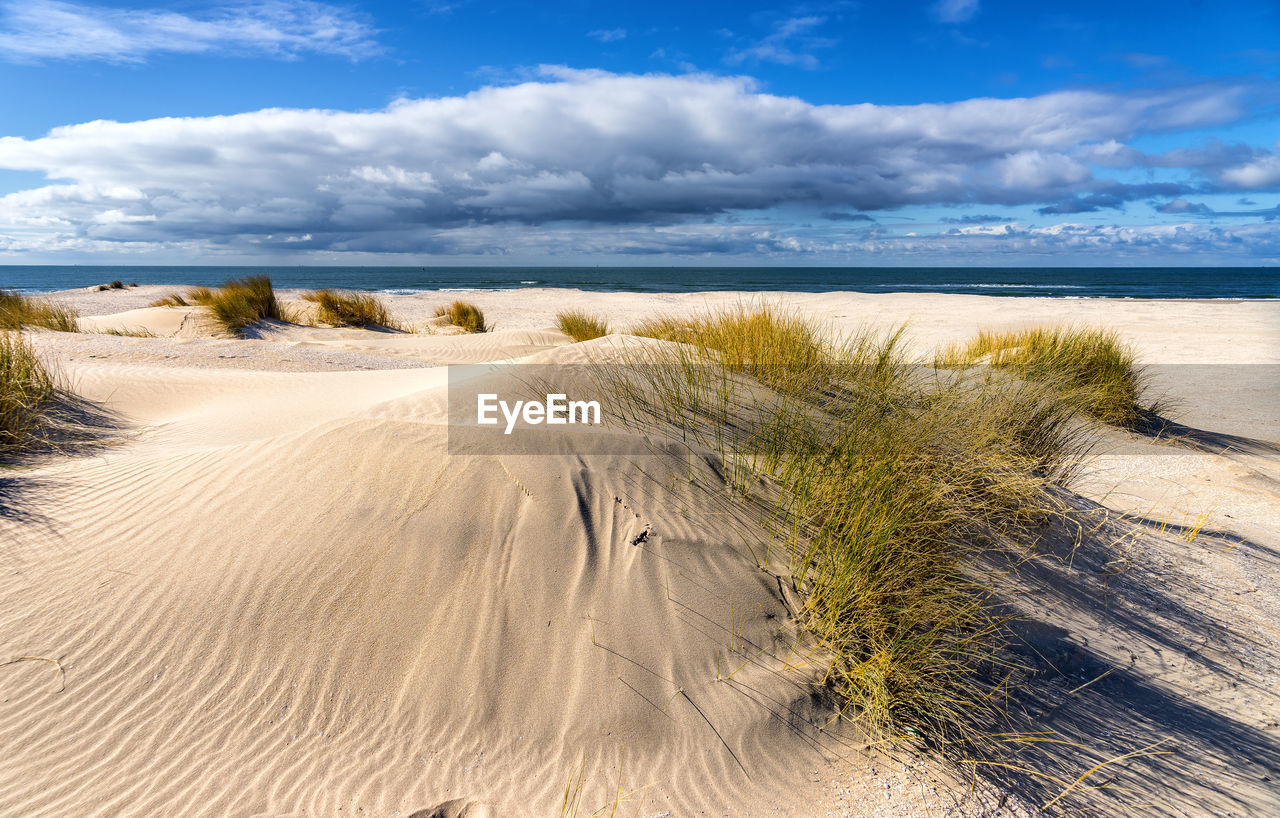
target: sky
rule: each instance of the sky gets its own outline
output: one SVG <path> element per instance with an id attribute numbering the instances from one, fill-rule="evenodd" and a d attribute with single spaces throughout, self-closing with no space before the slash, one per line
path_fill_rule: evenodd
<path id="1" fill-rule="evenodd" d="M 272 0 L 245 3 L 0 0 L 0 264 L 477 264 L 1026 265 L 1272 265 L 1280 263 L 1280 10 L 1276 2 L 1013 2 L 958 0 L 780 3 L 407 0 L 388 4 Z"/>

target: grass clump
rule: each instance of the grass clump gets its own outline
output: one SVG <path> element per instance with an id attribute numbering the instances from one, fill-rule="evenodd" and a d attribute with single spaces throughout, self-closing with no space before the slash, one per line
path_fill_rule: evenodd
<path id="1" fill-rule="evenodd" d="M 26 327 L 41 327 L 57 331 L 72 332 L 77 331 L 77 313 L 73 308 L 45 299 L 29 297 L 12 290 L 0 289 L 0 330 L 17 330 Z"/>
<path id="2" fill-rule="evenodd" d="M 459 300 L 449 305 L 436 308 L 435 317 L 445 319 L 448 324 L 459 327 L 469 333 L 482 333 L 490 331 L 491 327 L 487 327 L 484 315 L 480 308 L 472 303 Z"/>
<path id="3" fill-rule="evenodd" d="M 172 293 L 150 303 L 148 307 L 170 307 L 209 306 L 214 299 L 215 290 L 204 286 L 200 286 L 190 289 L 186 294 Z"/>
<path id="4" fill-rule="evenodd" d="M 55 395 L 55 383 L 36 355 L 30 344 L 20 333 L 0 330 L 0 452 L 21 448 L 33 434 L 51 405 Z"/>
<path id="5" fill-rule="evenodd" d="M 211 304 L 215 296 L 215 290 L 205 286 L 198 286 L 188 291 L 186 298 L 193 304 L 207 306 Z"/>
<path id="6" fill-rule="evenodd" d="M 213 317 L 227 331 L 239 334 L 245 327 L 265 319 L 284 320 L 269 277 L 264 276 L 254 276 L 229 281 L 213 291 L 208 288 L 198 288 L 189 292 L 187 297 L 198 304 L 208 306 Z"/>
<path id="7" fill-rule="evenodd" d="M 581 310 L 567 310 L 557 313 L 557 328 L 574 339 L 576 343 L 605 336 L 610 332 L 607 320 Z"/>
<path id="8" fill-rule="evenodd" d="M 126 327 L 124 328 L 111 328 L 102 331 L 102 334 L 120 337 L 151 338 L 157 337 L 154 333 L 144 327 Z"/>
<path id="9" fill-rule="evenodd" d="M 302 298 L 317 305 L 318 316 L 321 321 L 332 326 L 383 327 L 397 329 L 404 329 L 392 316 L 382 300 L 372 294 L 339 292 L 329 289 L 322 289 L 303 294 Z"/>
<path id="10" fill-rule="evenodd" d="M 802 390 L 809 385 L 810 376 L 818 376 L 830 360 L 821 340 L 820 330 L 800 317 L 766 305 L 758 308 L 740 306 L 693 318 L 656 317 L 645 321 L 629 330 L 631 334 L 687 344 L 717 353 L 720 362 L 731 370 L 750 374 L 776 387 L 784 381 L 799 377 L 802 383 L 795 385 Z"/>
<path id="11" fill-rule="evenodd" d="M 1001 332 L 984 330 L 968 342 L 947 348 L 938 357 L 938 366 L 966 367 L 983 362 L 994 369 L 1007 370 L 1019 378 L 1057 385 L 1085 413 L 1105 423 L 1132 428 L 1141 418 L 1140 400 L 1144 385 L 1144 376 L 1132 350 L 1111 330 L 1075 327 L 1053 327 Z"/>
<path id="12" fill-rule="evenodd" d="M 776 487 L 771 526 L 784 547 L 792 584 L 806 600 L 798 615 L 829 658 L 825 679 L 870 734 L 886 737 L 916 736 L 936 746 L 970 745 L 1000 721 L 998 687 L 990 671 L 1000 665 L 1006 630 L 980 565 L 990 549 L 1004 549 L 1061 510 L 1054 487 L 1067 481 L 1087 441 L 1075 419 L 1075 406 L 1049 385 L 997 376 L 965 377 L 917 366 L 900 350 L 899 335 L 863 335 L 830 343 L 813 324 L 775 309 L 742 307 L 691 319 L 653 319 L 637 328 L 638 334 L 684 342 L 677 349 L 639 351 L 631 367 L 604 367 L 626 425 L 675 427 L 678 437 L 717 452 L 734 489 L 750 493 L 762 477 Z"/>

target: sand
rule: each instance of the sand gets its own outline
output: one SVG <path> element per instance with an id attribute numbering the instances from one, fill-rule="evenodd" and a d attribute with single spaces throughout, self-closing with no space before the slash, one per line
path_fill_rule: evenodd
<path id="1" fill-rule="evenodd" d="M 239 339 L 222 337 L 195 311 L 144 306 L 175 287 L 143 287 L 121 291 L 60 293 L 83 313 L 82 334 L 34 333 L 35 344 L 79 394 L 111 411 L 114 424 L 94 451 L 51 457 L 0 479 L 0 663 L 0 716 L 0 815 L 559 815 L 566 786 L 583 779 L 582 816 L 624 794 L 620 815 L 1027 814 L 1045 799 L 1039 790 L 1003 791 L 996 780 L 967 791 L 958 772 L 923 756 L 879 754 L 834 715 L 791 613 L 798 601 L 760 563 L 767 537 L 749 510 L 727 502 L 713 461 L 669 454 L 637 459 L 629 451 L 532 456 L 450 456 L 446 436 L 446 365 L 495 361 L 573 362 L 618 337 L 576 345 L 552 327 L 554 312 L 574 305 L 607 316 L 617 329 L 643 317 L 767 299 L 802 311 L 837 331 L 908 324 L 908 344 L 922 352 L 984 328 L 1073 321 L 1114 327 L 1133 343 L 1188 431 L 1184 446 L 1117 432 L 1103 442 L 1078 488 L 1083 499 L 1152 522 L 1130 543 L 1029 566 L 1012 579 L 1045 669 L 1033 697 L 1040 721 L 1090 748 L 1057 764 L 1116 756 L 1166 739 L 1160 755 L 1115 765 L 1115 778 L 1162 814 L 1276 814 L 1280 805 L 1280 501 L 1280 303 L 1018 299 L 907 294 L 606 294 L 544 289 L 469 294 L 498 330 L 484 335 L 404 334 L 272 324 Z M 421 326 L 452 292 L 387 297 L 393 313 Z"/>

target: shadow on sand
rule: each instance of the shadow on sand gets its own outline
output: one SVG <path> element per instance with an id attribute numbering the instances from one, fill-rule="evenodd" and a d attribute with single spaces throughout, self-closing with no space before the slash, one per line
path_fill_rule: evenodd
<path id="1" fill-rule="evenodd" d="M 1241 537 L 1201 531 L 1194 547 L 1177 527 L 1129 518 L 1127 527 L 1112 521 L 1093 526 L 1085 538 L 1058 531 L 1038 543 L 1034 557 L 1009 562 L 1005 601 L 1016 613 L 1011 663 L 1019 667 L 1006 685 L 1014 731 L 1026 731 L 1003 742 L 1009 751 L 993 762 L 972 765 L 978 775 L 1016 792 L 1049 813 L 1113 815 L 1137 811 L 1161 815 L 1280 815 L 1280 700 L 1267 682 L 1277 653 L 1274 641 L 1226 616 L 1231 609 L 1213 604 L 1214 594 L 1232 592 L 1210 586 L 1212 577 L 1196 577 L 1151 559 L 1144 544 L 1154 540 L 1160 554 L 1176 563 L 1179 549 L 1229 548 L 1264 572 L 1280 578 L 1280 553 Z M 1082 519 L 1107 520 L 1108 510 L 1076 497 L 1071 499 Z"/>
<path id="2" fill-rule="evenodd" d="M 0 447 L 0 533 L 5 547 L 20 540 L 22 529 L 43 529 L 46 534 L 54 534 L 51 520 L 33 508 L 35 497 L 46 495 L 55 488 L 56 481 L 47 475 L 33 474 L 33 468 L 51 462 L 54 458 L 91 456 L 118 442 L 125 429 L 124 423 L 118 414 L 65 390 L 59 390 L 45 416 L 30 438 L 18 446 Z"/>

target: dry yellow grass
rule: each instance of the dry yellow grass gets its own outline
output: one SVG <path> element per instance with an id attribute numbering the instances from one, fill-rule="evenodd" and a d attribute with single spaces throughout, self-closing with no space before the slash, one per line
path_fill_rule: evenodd
<path id="1" fill-rule="evenodd" d="M 449 305 L 437 308 L 434 315 L 438 318 L 444 317 L 450 325 L 456 326 L 470 333 L 481 333 L 489 331 L 491 327 L 487 326 L 484 315 L 480 308 L 472 303 L 459 300 Z"/>
<path id="2" fill-rule="evenodd" d="M 285 320 L 268 276 L 254 276 L 229 281 L 219 288 L 195 287 L 183 294 L 173 293 L 151 302 L 148 306 L 155 307 L 175 306 L 182 307 L 198 305 L 208 307 L 213 318 L 228 332 L 240 334 L 244 328 L 258 321 L 266 319 Z"/>
<path id="3" fill-rule="evenodd" d="M 239 333 L 247 326 L 265 319 L 283 319 L 270 279 L 265 276 L 254 276 L 229 281 L 209 294 L 207 304 L 214 319 L 228 332 Z"/>
<path id="4" fill-rule="evenodd" d="M 27 340 L 18 332 L 0 331 L 0 452 L 22 449 L 45 414 L 54 397 L 55 386 L 52 378 L 35 354 Z"/>
<path id="5" fill-rule="evenodd" d="M 185 307 L 191 305 L 181 294 L 173 293 L 156 300 L 148 304 L 149 307 Z"/>
<path id="6" fill-rule="evenodd" d="M 322 289 L 302 294 L 303 299 L 315 303 L 319 320 L 332 326 L 384 327 L 394 329 L 406 329 L 394 319 L 383 301 L 376 296 L 366 293 L 340 292 L 329 289 Z"/>
<path id="7" fill-rule="evenodd" d="M 72 332 L 77 331 L 77 313 L 73 308 L 50 300 L 23 295 L 12 290 L 0 289 L 0 329 L 14 330 L 26 327 L 40 327 L 57 331 Z"/>
<path id="8" fill-rule="evenodd" d="M 1106 423 L 1128 427 L 1137 423 L 1141 415 L 1140 399 L 1144 388 L 1144 377 L 1132 351 L 1112 330 L 1063 326 L 1001 332 L 983 330 L 970 341 L 947 348 L 938 356 L 938 366 L 967 367 L 979 363 L 1009 371 L 1017 377 L 1054 384 L 1084 412 Z"/>
<path id="9" fill-rule="evenodd" d="M 575 343 L 606 336 L 609 332 L 608 320 L 582 310 L 568 310 L 557 313 L 557 328 L 574 339 Z"/>
<path id="10" fill-rule="evenodd" d="M 780 488 L 772 522 L 789 558 L 791 580 L 806 601 L 799 615 L 829 657 L 827 681 L 871 734 L 888 737 L 915 736 L 938 746 L 973 743 L 1000 718 L 998 700 L 981 670 L 998 665 L 1006 630 L 977 568 L 984 550 L 1014 542 L 1025 530 L 1061 512 L 1053 487 L 1069 480 L 1088 438 L 1056 383 L 1022 381 L 999 376 L 957 377 L 915 365 L 899 350 L 898 335 L 862 335 L 831 345 L 817 326 L 775 308 L 741 308 L 693 318 L 648 320 L 632 332 L 686 344 L 671 351 L 639 353 L 631 368 L 610 367 L 601 375 L 621 398 L 625 424 L 675 426 L 683 439 L 717 450 L 733 485 L 744 491 L 764 477 Z"/>

